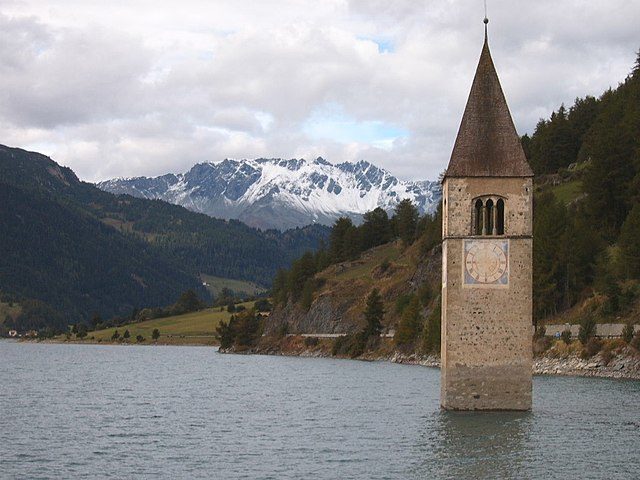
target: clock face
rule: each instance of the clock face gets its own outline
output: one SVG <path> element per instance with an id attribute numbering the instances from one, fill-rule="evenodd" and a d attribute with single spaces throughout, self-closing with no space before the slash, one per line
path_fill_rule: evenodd
<path id="1" fill-rule="evenodd" d="M 509 252 L 508 247 L 508 240 L 464 240 L 464 256 L 463 261 L 464 285 L 504 286 L 508 285 Z"/>

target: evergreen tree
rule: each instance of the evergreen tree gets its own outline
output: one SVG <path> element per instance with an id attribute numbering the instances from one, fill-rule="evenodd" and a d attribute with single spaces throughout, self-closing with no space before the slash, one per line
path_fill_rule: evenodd
<path id="1" fill-rule="evenodd" d="M 534 236 L 533 271 L 534 323 L 548 315 L 556 312 L 562 301 L 562 287 L 564 283 L 562 264 L 560 260 L 560 245 L 566 229 L 566 208 L 556 200 L 552 193 L 547 192 L 540 195 L 535 199 L 535 212 L 533 230 Z"/>
<path id="2" fill-rule="evenodd" d="M 200 310 L 206 307 L 206 306 L 198 297 L 194 290 L 190 289 L 181 294 L 178 300 L 175 305 L 174 310 L 174 314 L 179 314 L 192 312 Z"/>
<path id="3" fill-rule="evenodd" d="M 130 333 L 128 329 L 126 329 L 123 335 L 124 340 L 125 339 L 129 339 L 130 337 Z"/>
<path id="4" fill-rule="evenodd" d="M 78 324 L 76 330 L 76 336 L 77 338 L 82 339 L 86 337 L 87 335 L 87 326 L 84 324 Z"/>
<path id="5" fill-rule="evenodd" d="M 286 304 L 288 298 L 287 281 L 287 273 L 285 269 L 280 269 L 277 273 L 275 278 L 273 282 L 272 290 L 273 300 L 276 305 L 282 305 Z"/>
<path id="6" fill-rule="evenodd" d="M 555 262 L 559 262 L 563 280 L 562 287 L 563 307 L 568 308 L 575 304 L 578 300 L 582 291 L 594 282 L 596 260 L 602 249 L 602 244 L 598 235 L 582 211 L 578 209 L 568 221 L 566 228 L 559 245 Z"/>
<path id="7" fill-rule="evenodd" d="M 340 217 L 335 222 L 330 233 L 329 244 L 329 255 L 333 263 L 341 262 L 351 258 L 352 247 L 350 247 L 349 243 L 353 242 L 353 238 L 350 238 L 355 230 L 355 227 L 350 219 L 346 217 Z"/>
<path id="8" fill-rule="evenodd" d="M 98 325 L 102 323 L 102 319 L 100 315 L 98 313 L 94 313 L 91 318 L 90 323 L 92 327 L 94 330 L 96 329 Z"/>
<path id="9" fill-rule="evenodd" d="M 306 252 L 301 258 L 293 262 L 291 269 L 288 276 L 288 290 L 290 293 L 293 300 L 297 301 L 301 298 L 302 291 L 305 285 L 306 281 L 314 276 L 316 272 L 316 262 L 314 256 L 311 252 Z"/>
<path id="10" fill-rule="evenodd" d="M 313 278 L 308 278 L 305 282 L 304 286 L 302 290 L 300 304 L 303 310 L 308 311 L 310 308 L 313 301 L 313 296 L 315 288 L 316 283 Z"/>
<path id="11" fill-rule="evenodd" d="M 415 238 L 419 215 L 418 210 L 409 199 L 405 199 L 398 204 L 395 209 L 394 223 L 396 228 L 397 233 L 405 246 L 412 244 Z"/>
<path id="12" fill-rule="evenodd" d="M 628 345 L 632 342 L 634 335 L 634 324 L 630 322 L 627 322 L 623 330 L 622 334 L 622 338 Z"/>
<path id="13" fill-rule="evenodd" d="M 382 322 L 384 315 L 384 308 L 381 296 L 377 288 L 374 288 L 367 297 L 366 302 L 366 308 L 364 313 L 366 324 L 364 332 L 364 336 L 367 338 L 374 336 L 379 336 L 382 331 Z"/>
<path id="14" fill-rule="evenodd" d="M 620 249 L 622 264 L 626 278 L 640 278 L 640 204 L 636 204 L 631 210 L 623 224 L 618 242 Z"/>
<path id="15" fill-rule="evenodd" d="M 216 328 L 215 338 L 219 341 L 221 349 L 228 349 L 233 345 L 235 338 L 234 334 L 233 329 L 230 324 L 234 318 L 232 315 L 230 323 L 223 321 L 222 320 Z"/>
<path id="16" fill-rule="evenodd" d="M 235 335 L 235 345 L 241 347 L 249 347 L 254 345 L 260 336 L 260 321 L 254 310 L 247 310 L 235 316 L 233 322 L 233 331 Z"/>
<path id="17" fill-rule="evenodd" d="M 438 205 L 435 215 L 432 216 L 427 214 L 420 219 L 417 227 L 420 237 L 421 247 L 422 253 L 426 253 L 442 242 L 442 201 Z"/>
<path id="18" fill-rule="evenodd" d="M 159 339 L 160 335 L 160 331 L 157 328 L 152 331 L 152 338 L 155 342 L 156 341 Z"/>
<path id="19" fill-rule="evenodd" d="M 415 294 L 410 300 L 407 306 L 403 310 L 398 328 L 395 334 L 394 339 L 395 344 L 399 346 L 413 344 L 420 330 L 421 318 L 420 311 L 421 307 L 419 299 Z"/>
<path id="20" fill-rule="evenodd" d="M 364 214 L 363 219 L 363 223 L 360 228 L 361 234 L 362 249 L 365 250 L 389 242 L 393 237 L 391 223 L 385 210 L 379 207 Z"/>
<path id="21" fill-rule="evenodd" d="M 431 353 L 436 354 L 440 352 L 441 340 L 441 303 L 438 299 L 435 303 L 433 310 L 429 315 L 424 325 L 423 334 L 423 349 L 425 353 Z"/>

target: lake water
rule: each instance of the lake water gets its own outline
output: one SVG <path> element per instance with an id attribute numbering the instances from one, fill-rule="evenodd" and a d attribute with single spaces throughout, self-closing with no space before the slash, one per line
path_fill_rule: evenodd
<path id="1" fill-rule="evenodd" d="M 223 355 L 211 348 L 24 344 L 0 340 L 0 478 L 58 479 L 65 478 L 364 479 L 528 478 L 640 478 L 640 382 L 564 377 L 535 377 L 533 413 L 452 413 L 439 410 L 439 370 L 424 367 L 342 360 Z"/>

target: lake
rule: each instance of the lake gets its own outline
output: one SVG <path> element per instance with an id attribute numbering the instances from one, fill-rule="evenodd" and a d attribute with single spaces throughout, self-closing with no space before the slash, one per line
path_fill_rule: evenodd
<path id="1" fill-rule="evenodd" d="M 439 370 L 425 367 L 343 360 L 227 355 L 206 347 L 182 347 L 59 345 L 0 341 L 0 479 L 118 478 L 317 479 L 576 478 L 640 478 L 640 382 L 570 377 L 535 377 L 533 413 L 452 413 L 439 410 Z"/>

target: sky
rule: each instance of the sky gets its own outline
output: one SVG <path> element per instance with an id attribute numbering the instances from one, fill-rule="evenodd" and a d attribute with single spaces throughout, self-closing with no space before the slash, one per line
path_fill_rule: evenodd
<path id="1" fill-rule="evenodd" d="M 0 0 L 0 143 L 44 153 L 88 181 L 186 171 L 195 163 L 233 158 L 324 158 L 332 162 L 367 160 L 406 180 L 434 179 L 446 168 L 483 43 L 483 0 L 184 0 L 178 1 L 148 0 Z M 621 82 L 631 70 L 639 47 L 640 1 L 632 0 L 488 0 L 490 49 L 519 134 L 532 133 L 537 122 L 562 105 L 570 106 L 577 96 L 598 95 Z"/>

